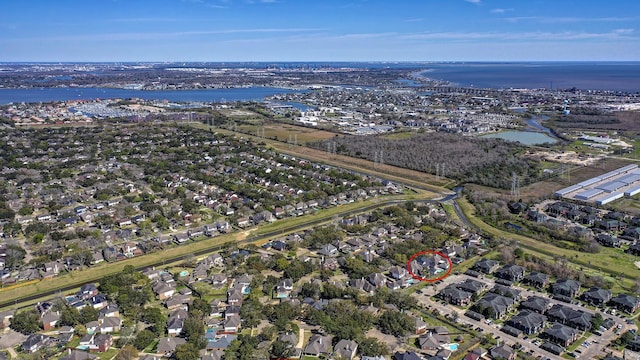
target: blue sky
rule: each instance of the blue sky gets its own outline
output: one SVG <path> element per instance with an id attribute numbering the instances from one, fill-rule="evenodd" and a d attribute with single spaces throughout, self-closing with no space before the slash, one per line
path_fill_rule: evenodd
<path id="1" fill-rule="evenodd" d="M 0 61 L 519 61 L 537 60 L 542 61 L 586 60 L 603 61 L 640 61 L 640 0 L 305 0 L 1 0 L 0 5 Z"/>

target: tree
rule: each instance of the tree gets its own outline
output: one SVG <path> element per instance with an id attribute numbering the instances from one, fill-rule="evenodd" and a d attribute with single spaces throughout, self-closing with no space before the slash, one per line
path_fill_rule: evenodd
<path id="1" fill-rule="evenodd" d="M 410 294 L 402 292 L 397 292 L 392 295 L 394 296 L 389 296 L 388 300 L 400 310 L 408 310 L 417 306 L 417 302 L 416 298 L 412 297 Z"/>
<path id="2" fill-rule="evenodd" d="M 604 319 L 601 313 L 600 312 L 596 312 L 592 317 L 591 321 L 592 329 L 597 329 L 601 327 L 604 323 Z"/>
<path id="3" fill-rule="evenodd" d="M 154 340 L 155 340 L 156 336 L 152 331 L 144 329 L 138 333 L 135 339 L 133 344 L 135 348 L 141 351 L 151 344 Z"/>
<path id="4" fill-rule="evenodd" d="M 404 313 L 398 312 L 400 311 L 391 310 L 387 311 L 380 316 L 378 323 L 382 332 L 386 334 L 390 334 L 396 336 L 404 336 L 411 332 L 415 326 L 414 322 L 411 317 Z"/>
<path id="5" fill-rule="evenodd" d="M 379 341 L 377 338 L 366 337 L 358 342 L 359 345 L 357 351 L 360 357 L 367 356 L 373 357 L 378 356 L 384 356 L 389 354 L 389 349 L 387 345 Z"/>
<path id="6" fill-rule="evenodd" d="M 30 215 L 33 213 L 34 209 L 32 206 L 26 205 L 25 205 L 18 210 L 18 214 L 22 216 L 25 216 Z"/>
<path id="7" fill-rule="evenodd" d="M 6 247 L 5 267 L 12 270 L 17 269 L 21 266 L 26 255 L 26 251 L 20 246 L 16 244 L 11 244 Z"/>
<path id="8" fill-rule="evenodd" d="M 260 324 L 261 320 L 265 318 L 264 310 L 263 306 L 258 299 L 254 297 L 250 297 L 242 303 L 240 310 L 240 314 L 243 320 L 244 324 L 247 328 L 252 328 L 257 326 Z"/>
<path id="9" fill-rule="evenodd" d="M 64 326 L 74 326 L 81 323 L 86 325 L 86 322 L 81 322 L 80 319 L 81 317 L 79 312 L 76 308 L 69 306 L 63 303 L 60 310 L 60 324 Z"/>
<path id="10" fill-rule="evenodd" d="M 39 315 L 35 309 L 22 310 L 24 311 L 17 312 L 11 320 L 10 327 L 11 329 L 26 335 L 32 334 L 41 330 L 41 324 Z"/>
<path id="11" fill-rule="evenodd" d="M 99 311 L 92 306 L 85 306 L 80 310 L 79 314 L 80 318 L 79 319 L 82 324 L 85 324 L 92 321 L 97 321 L 99 317 Z"/>
<path id="12" fill-rule="evenodd" d="M 193 343 L 187 342 L 188 343 L 178 345 L 175 350 L 174 357 L 175 355 L 176 360 L 199 360 L 200 358 L 199 350 Z"/>
<path id="13" fill-rule="evenodd" d="M 191 316 L 196 316 L 202 318 L 203 318 L 209 315 L 211 311 L 211 307 L 207 301 L 206 300 L 199 298 L 195 298 L 189 308 L 189 312 Z"/>
<path id="14" fill-rule="evenodd" d="M 194 317 L 190 317 L 185 319 L 182 330 L 181 336 L 185 338 L 189 343 L 191 343 L 198 349 L 204 348 L 206 344 L 204 337 L 205 330 L 204 329 L 204 324 L 202 320 Z"/>
<path id="15" fill-rule="evenodd" d="M 159 308 L 155 307 L 146 307 L 143 311 L 142 317 L 143 321 L 148 324 L 152 325 L 152 329 L 157 336 L 162 336 L 165 332 L 167 320 L 167 316 L 163 314 Z"/>
<path id="16" fill-rule="evenodd" d="M 313 298 L 317 299 L 320 295 L 321 291 L 320 285 L 315 282 L 306 282 L 304 283 L 303 283 L 300 291 L 300 295 L 305 298 Z"/>
<path id="17" fill-rule="evenodd" d="M 137 349 L 132 346 L 128 345 L 123 347 L 117 355 L 116 354 L 115 360 L 134 360 L 138 358 L 138 353 Z"/>
<path id="18" fill-rule="evenodd" d="M 293 349 L 294 345 L 289 342 L 281 341 L 276 341 L 272 343 L 269 353 L 270 353 L 272 359 L 286 359 L 293 355 Z"/>

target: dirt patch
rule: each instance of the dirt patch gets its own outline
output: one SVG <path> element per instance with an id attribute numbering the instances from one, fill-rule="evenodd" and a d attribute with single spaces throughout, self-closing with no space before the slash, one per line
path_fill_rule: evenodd
<path id="1" fill-rule="evenodd" d="M 595 164 L 604 158 L 604 156 L 585 156 L 577 153 L 573 151 L 560 152 L 544 151 L 538 151 L 531 153 L 527 154 L 526 157 L 537 160 L 541 160 L 554 162 L 562 164 L 569 164 L 581 166 L 591 166 Z"/>

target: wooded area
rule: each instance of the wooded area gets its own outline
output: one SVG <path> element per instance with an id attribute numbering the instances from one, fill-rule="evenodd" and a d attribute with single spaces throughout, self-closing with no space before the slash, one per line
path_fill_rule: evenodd
<path id="1" fill-rule="evenodd" d="M 335 142 L 335 149 L 338 154 L 346 155 L 434 174 L 457 180 L 463 183 L 468 182 L 505 189 L 511 187 L 512 171 L 521 178 L 521 186 L 539 176 L 539 165 L 534 161 L 520 156 L 527 148 L 517 144 L 498 139 L 486 139 L 467 137 L 444 133 L 426 133 L 403 139 L 391 139 L 379 136 L 359 136 L 337 137 L 329 141 Z M 328 147 L 326 142 L 314 142 L 311 146 L 326 150 Z"/>

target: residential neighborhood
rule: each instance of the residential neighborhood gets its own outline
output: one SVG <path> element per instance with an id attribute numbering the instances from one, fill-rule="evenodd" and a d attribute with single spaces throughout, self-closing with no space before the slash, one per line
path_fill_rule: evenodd
<path id="1" fill-rule="evenodd" d="M 104 262 L 113 262 L 187 243 L 265 224 L 387 194 L 401 194 L 404 188 L 393 183 L 280 154 L 245 139 L 203 132 L 187 126 L 135 126 L 127 127 L 53 128 L 18 131 L 7 129 L 0 130 L 3 155 L 0 164 L 2 195 L 0 199 L 0 237 L 4 239 L 0 248 L 0 272 L 3 285 L 48 278 Z"/>

